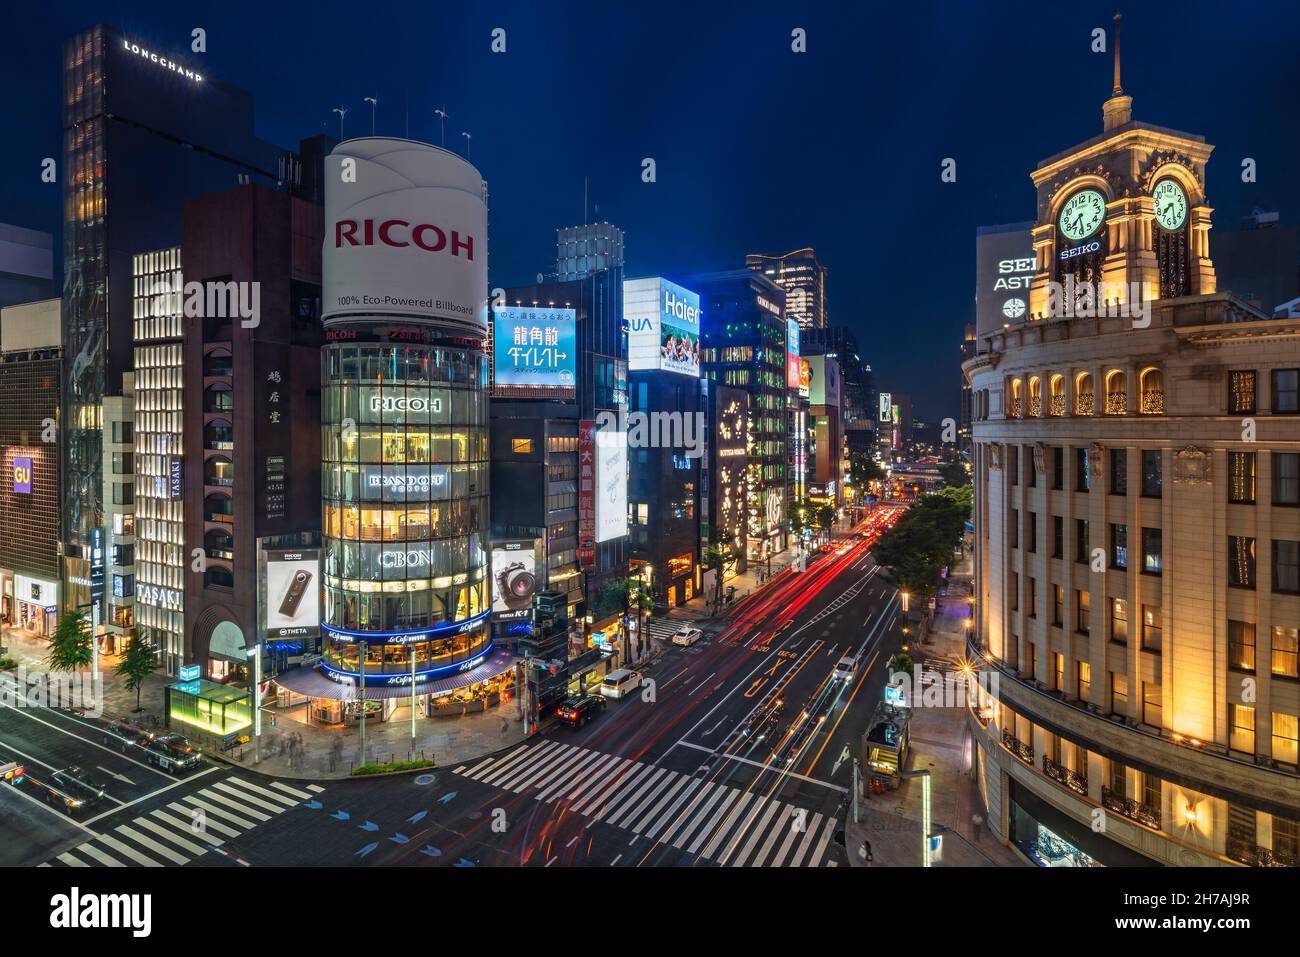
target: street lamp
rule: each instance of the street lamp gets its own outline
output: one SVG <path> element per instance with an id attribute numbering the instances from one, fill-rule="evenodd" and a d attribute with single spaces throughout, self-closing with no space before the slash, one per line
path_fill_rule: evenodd
<path id="1" fill-rule="evenodd" d="M 435 113 L 440 119 L 440 145 L 445 149 L 445 121 L 447 114 L 444 107 L 442 108 L 435 109 Z"/>
<path id="2" fill-rule="evenodd" d="M 344 119 L 348 110 L 344 107 L 338 107 L 333 109 L 334 112 L 340 115 L 340 139 L 342 139 L 344 135 L 343 130 L 343 125 Z"/>
<path id="3" fill-rule="evenodd" d="M 375 136 L 376 111 L 377 107 L 377 97 L 364 97 L 363 101 L 371 104 L 372 108 L 372 136 Z"/>
<path id="4" fill-rule="evenodd" d="M 472 137 L 470 133 L 463 131 L 461 135 L 466 138 L 466 147 L 467 151 L 466 156 L 467 161 L 472 162 L 472 153 L 471 149 L 472 145 Z"/>

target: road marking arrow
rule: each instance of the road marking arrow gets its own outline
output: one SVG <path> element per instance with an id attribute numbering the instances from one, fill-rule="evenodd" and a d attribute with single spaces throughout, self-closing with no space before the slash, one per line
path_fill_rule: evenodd
<path id="1" fill-rule="evenodd" d="M 341 821 L 346 821 L 350 819 L 350 814 L 340 809 L 330 816 Z"/>
<path id="2" fill-rule="evenodd" d="M 377 831 L 380 827 L 367 819 L 362 825 L 358 825 L 358 828 L 370 832 Z"/>
<path id="3" fill-rule="evenodd" d="M 439 803 L 446 804 L 448 803 L 457 796 L 458 792 L 452 790 L 438 799 Z"/>
<path id="4" fill-rule="evenodd" d="M 428 813 L 426 810 L 420 810 L 406 820 L 409 823 L 416 823 L 423 819 Z"/>
<path id="5" fill-rule="evenodd" d="M 849 760 L 851 756 L 850 747 L 846 744 L 841 753 L 837 758 L 833 766 L 832 773 L 832 778 L 837 773 L 843 762 Z"/>
<path id="6" fill-rule="evenodd" d="M 421 851 L 422 854 L 432 857 L 441 857 L 441 850 L 431 845 L 426 845 Z"/>
<path id="7" fill-rule="evenodd" d="M 319 809 L 323 806 L 321 802 L 313 799 L 304 803 L 304 806 L 310 809 Z"/>
<path id="8" fill-rule="evenodd" d="M 378 842 L 372 842 L 359 850 L 354 856 L 363 857 L 368 855 L 374 851 L 378 846 Z"/>
<path id="9" fill-rule="evenodd" d="M 97 765 L 96 768 L 115 779 L 131 786 L 135 786 L 135 782 L 124 774 L 113 772 L 108 769 Z"/>
<path id="10" fill-rule="evenodd" d="M 400 844 L 408 843 L 409 838 L 399 832 L 390 838 L 390 841 Z"/>

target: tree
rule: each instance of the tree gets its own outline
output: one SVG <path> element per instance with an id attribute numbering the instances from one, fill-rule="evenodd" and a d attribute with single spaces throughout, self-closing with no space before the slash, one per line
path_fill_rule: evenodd
<path id="1" fill-rule="evenodd" d="M 653 608 L 653 599 L 641 578 L 628 576 L 611 580 L 606 583 L 603 597 L 608 602 L 622 604 L 625 619 L 630 620 L 634 605 L 637 611 L 639 625 L 640 613 Z M 624 630 L 624 659 L 629 657 L 628 651 L 627 628 Z M 639 627 L 638 632 L 638 641 L 643 643 L 644 637 Z"/>
<path id="2" fill-rule="evenodd" d="M 712 600 L 720 603 L 722 588 L 722 576 L 726 563 L 734 557 L 735 553 L 734 547 L 728 543 L 719 541 L 720 537 L 716 532 L 710 537 L 714 540 L 704 548 L 701 556 L 704 567 L 717 572 L 715 583 L 715 595 Z"/>
<path id="3" fill-rule="evenodd" d="M 146 679 L 156 671 L 158 664 L 155 650 L 148 639 L 133 630 L 122 658 L 114 672 L 125 679 L 124 683 L 128 691 L 134 691 L 137 695 L 136 713 L 141 711 L 141 691 Z"/>
<path id="4" fill-rule="evenodd" d="M 971 478 L 963 462 L 945 462 L 939 465 L 939 473 L 947 487 L 956 487 L 971 485 Z"/>
<path id="5" fill-rule="evenodd" d="M 871 481 L 883 481 L 886 477 L 886 472 L 871 456 L 860 455 L 853 458 L 850 465 L 850 476 L 852 484 L 856 487 L 865 490 Z"/>
<path id="6" fill-rule="evenodd" d="M 900 651 L 894 654 L 889 660 L 888 667 L 891 673 L 902 673 L 911 676 L 913 668 L 913 663 L 909 654 Z"/>
<path id="7" fill-rule="evenodd" d="M 62 614 L 51 642 L 46 662 L 50 670 L 56 672 L 68 672 L 89 666 L 93 660 L 93 639 L 84 614 L 79 611 L 70 611 Z"/>
<path id="8" fill-rule="evenodd" d="M 924 495 L 887 534 L 882 537 L 873 548 L 873 557 L 885 570 L 885 577 L 894 588 L 908 592 L 917 600 L 928 601 L 939 589 L 941 568 L 949 562 L 955 548 L 962 542 L 973 493 L 969 487 L 944 489 L 941 493 Z"/>

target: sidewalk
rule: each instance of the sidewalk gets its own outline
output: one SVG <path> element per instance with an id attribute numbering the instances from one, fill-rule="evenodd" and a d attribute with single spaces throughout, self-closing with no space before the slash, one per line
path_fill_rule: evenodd
<path id="1" fill-rule="evenodd" d="M 909 771 L 928 769 L 931 773 L 931 835 L 943 835 L 941 857 L 932 867 L 1026 866 L 1024 860 L 981 827 L 976 835 L 973 815 L 984 813 L 970 769 L 970 751 L 965 708 L 913 708 L 910 724 Z M 921 866 L 922 779 L 907 779 L 895 790 L 868 796 L 860 803 L 860 823 L 849 820 L 846 829 L 846 843 L 851 865 L 863 866 L 857 850 L 864 840 L 870 843 L 874 866 Z M 964 623 L 970 589 L 971 561 L 969 554 L 951 567 L 947 595 L 940 594 L 931 633 L 925 643 L 912 645 L 913 663 L 923 665 L 927 659 L 954 667 L 965 658 L 966 646 Z"/>
<path id="2" fill-rule="evenodd" d="M 524 741 L 521 721 L 516 717 L 514 697 L 485 713 L 455 717 L 417 718 L 415 740 L 411 736 L 409 710 L 399 710 L 389 722 L 367 721 L 367 762 L 380 763 L 424 758 L 434 760 L 441 767 L 453 766 Z M 306 705 L 279 711 L 272 694 L 263 701 L 261 762 L 255 760 L 257 748 L 251 743 L 227 755 L 210 755 L 215 759 L 267 774 L 322 779 L 347 777 L 359 757 L 360 734 L 357 725 L 327 727 L 305 723 Z M 123 718 L 138 726 L 145 726 L 152 714 L 163 729 L 164 686 L 175 681 L 159 671 L 145 680 L 140 696 L 143 712 L 136 712 L 136 696 L 114 672 L 121 656 L 100 656 L 105 717 Z M 45 672 L 49 642 L 22 629 L 0 629 L 0 645 L 8 646 L 8 655 L 31 673 Z M 301 735 L 301 753 L 291 755 L 288 743 L 292 734 Z M 183 726 L 172 729 L 184 735 Z"/>

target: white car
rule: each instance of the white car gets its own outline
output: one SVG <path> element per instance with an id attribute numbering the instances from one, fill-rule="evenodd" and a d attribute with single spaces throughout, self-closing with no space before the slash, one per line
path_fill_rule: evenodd
<path id="1" fill-rule="evenodd" d="M 672 635 L 671 642 L 676 645 L 687 646 L 691 645 L 697 641 L 702 637 L 702 632 L 700 629 L 688 626 L 684 626 Z"/>

